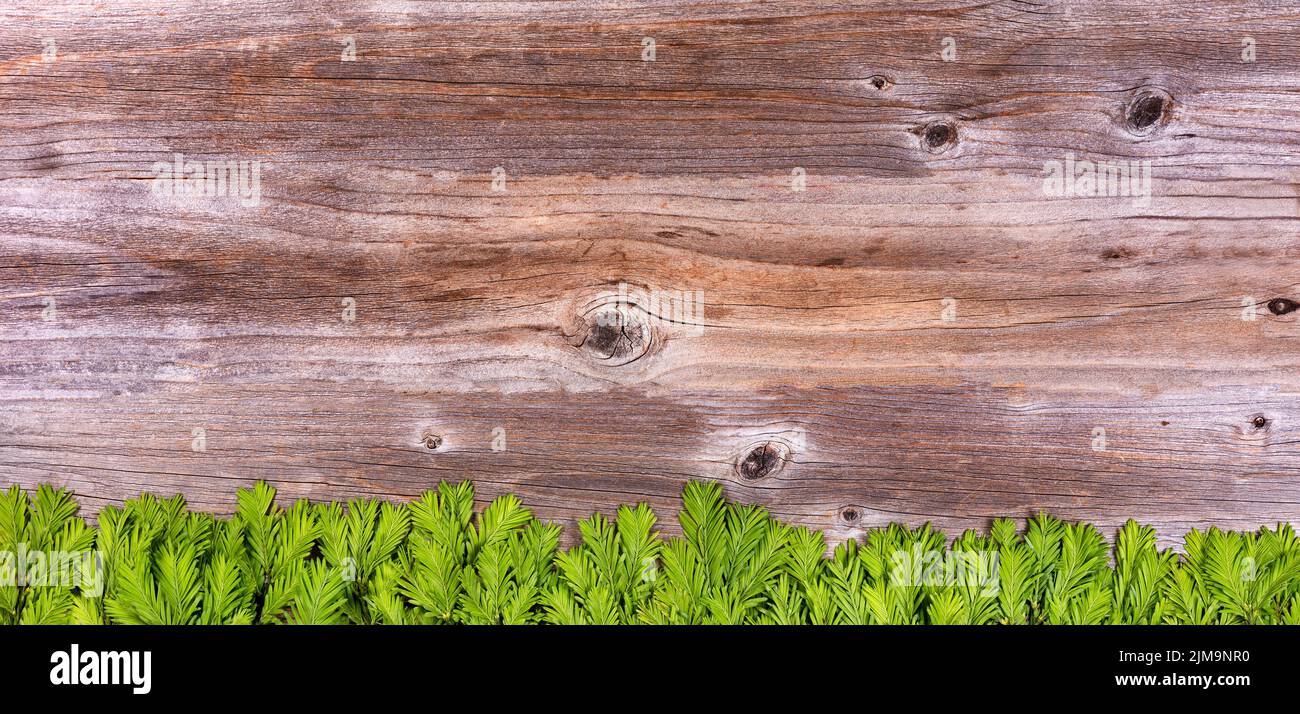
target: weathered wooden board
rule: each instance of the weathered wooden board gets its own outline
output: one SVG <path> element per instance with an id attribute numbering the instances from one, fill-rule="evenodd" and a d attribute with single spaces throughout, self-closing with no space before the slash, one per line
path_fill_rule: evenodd
<path id="1" fill-rule="evenodd" d="M 119 1 L 100 4 L 17 1 L 0 10 L 0 483 L 66 482 L 92 511 L 142 490 L 185 493 L 195 506 L 229 512 L 234 487 L 267 478 L 287 497 L 412 496 L 440 479 L 474 478 L 484 498 L 514 490 L 543 517 L 565 520 L 640 499 L 670 512 L 686 479 L 720 479 L 731 497 L 767 504 L 776 515 L 844 537 L 892 520 L 958 529 L 1043 510 L 1112 528 L 1131 516 L 1160 527 L 1164 543 L 1208 523 L 1241 529 L 1300 519 L 1300 205 L 1300 13 L 1288 2 L 520 2 L 516 3 Z M 1050 161 L 1149 162 L 1150 198 L 1050 195 Z M 258 162 L 257 195 L 179 196 L 157 190 L 178 153 L 184 162 Z M 704 307 L 675 314 L 651 304 L 657 290 Z M 628 300 L 615 310 L 604 302 L 622 283 Z"/>

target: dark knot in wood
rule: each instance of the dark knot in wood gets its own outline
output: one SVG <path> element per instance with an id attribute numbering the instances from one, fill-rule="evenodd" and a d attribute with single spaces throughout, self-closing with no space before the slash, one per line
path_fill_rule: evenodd
<path id="1" fill-rule="evenodd" d="M 782 470 L 790 455 L 788 447 L 778 442 L 765 442 L 752 448 L 740 458 L 737 464 L 737 472 L 745 480 L 754 481 L 771 476 Z"/>
<path id="2" fill-rule="evenodd" d="M 642 357 L 649 351 L 654 341 L 653 327 L 645 312 L 637 304 L 602 304 L 583 317 L 584 330 L 580 348 L 593 358 L 614 365 L 623 365 Z"/>
<path id="3" fill-rule="evenodd" d="M 956 126 L 950 122 L 936 122 L 928 125 L 921 131 L 921 143 L 926 150 L 932 153 L 942 153 L 949 150 L 956 144 L 958 136 Z"/>
<path id="4" fill-rule="evenodd" d="M 1168 122 L 1173 108 L 1173 98 L 1163 89 L 1148 87 L 1137 90 L 1124 112 L 1124 122 L 1127 129 L 1133 134 L 1144 135 L 1152 133 Z"/>
<path id="5" fill-rule="evenodd" d="M 1267 308 L 1273 315 L 1283 315 L 1294 311 L 1300 308 L 1300 303 L 1284 298 L 1276 298 L 1267 302 Z"/>

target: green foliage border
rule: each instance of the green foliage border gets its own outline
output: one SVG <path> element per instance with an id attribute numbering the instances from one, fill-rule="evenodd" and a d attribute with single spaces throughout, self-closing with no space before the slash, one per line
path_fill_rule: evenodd
<path id="1" fill-rule="evenodd" d="M 727 503 L 719 485 L 693 482 L 684 488 L 680 538 L 661 538 L 656 514 L 646 505 L 620 507 L 614 519 L 598 514 L 579 522 L 581 542 L 560 550 L 561 526 L 536 520 L 514 495 L 503 495 L 476 513 L 471 482 L 443 483 L 408 504 L 371 500 L 278 506 L 275 489 L 264 483 L 238 491 L 236 512 L 230 519 L 189 511 L 183 498 L 146 495 L 101 510 L 95 527 L 84 522 L 72 493 L 43 485 L 30 493 L 15 486 L 0 494 L 0 553 L 96 553 L 93 564 L 81 567 L 81 581 L 49 586 L 54 560 L 15 577 L 17 555 L 0 562 L 0 622 L 8 624 L 974 624 L 1300 624 L 1300 542 L 1289 523 L 1251 533 L 1193 529 L 1184 537 L 1182 553 L 1157 549 L 1155 530 L 1130 520 L 1119 530 L 1111 548 L 1095 527 L 1040 515 L 1023 524 L 997 518 L 986 535 L 968 530 L 952 541 L 930 526 L 889 525 L 837 545 L 829 557 L 823 533 L 780 523 L 760 507 Z M 950 568 L 962 562 L 996 564 L 989 570 Z"/>

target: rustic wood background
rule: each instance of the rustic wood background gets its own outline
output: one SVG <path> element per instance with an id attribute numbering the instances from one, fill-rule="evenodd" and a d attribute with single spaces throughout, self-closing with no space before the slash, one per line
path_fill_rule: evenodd
<path id="1" fill-rule="evenodd" d="M 973 1 L 530 2 L 7 0 L 0 25 L 0 483 L 67 483 L 92 512 L 141 491 L 184 492 L 194 506 L 229 513 L 235 487 L 267 478 L 288 498 L 411 497 L 441 479 L 473 478 L 483 499 L 514 490 L 543 517 L 564 521 L 637 500 L 671 513 L 686 479 L 721 480 L 728 495 L 841 538 L 890 521 L 933 522 L 951 532 L 1041 510 L 1113 528 L 1131 516 L 1157 526 L 1166 545 L 1194 526 L 1246 528 L 1300 519 L 1300 311 L 1300 13 L 1294 2 L 1209 0 Z M 259 205 L 218 197 L 186 201 L 153 193 L 154 163 L 185 159 L 261 161 Z M 1151 161 L 1153 199 L 1045 197 L 1044 164 L 1070 154 L 1098 161 Z M 645 309 L 649 289 L 702 291 L 702 325 L 684 324 Z M 633 304 L 613 314 L 598 301 L 623 282 Z"/>

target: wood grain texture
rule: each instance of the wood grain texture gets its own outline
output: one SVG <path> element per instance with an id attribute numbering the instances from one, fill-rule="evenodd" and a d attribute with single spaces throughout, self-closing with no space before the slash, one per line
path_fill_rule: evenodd
<path id="1" fill-rule="evenodd" d="M 730 497 L 762 503 L 780 517 L 847 537 L 888 521 L 931 522 L 952 531 L 1042 510 L 1112 528 L 1131 516 L 1156 525 L 1168 545 L 1189 528 L 1300 522 L 1300 249 L 1300 13 L 1288 2 L 519 2 L 515 3 L 126 1 L 98 4 L 17 1 L 0 10 L 0 469 L 0 483 L 65 482 L 92 511 L 142 490 L 185 493 L 195 506 L 228 513 L 234 487 L 267 478 L 287 497 L 413 496 L 440 479 L 474 478 L 483 498 L 514 490 L 542 516 L 563 521 L 638 499 L 670 512 L 686 479 L 720 479 Z M 1151 199 L 1047 196 L 1045 161 L 1151 162 Z M 157 194 L 157 162 L 260 161 L 260 201 Z M 654 290 L 700 291 L 704 312 L 685 322 L 651 308 Z M 630 301 L 615 318 L 600 301 L 624 284 Z M 655 61 L 643 61 L 643 37 L 655 38 Z"/>

